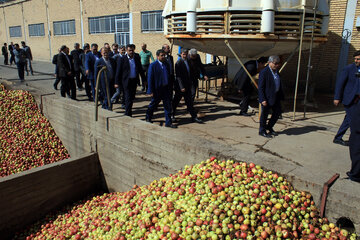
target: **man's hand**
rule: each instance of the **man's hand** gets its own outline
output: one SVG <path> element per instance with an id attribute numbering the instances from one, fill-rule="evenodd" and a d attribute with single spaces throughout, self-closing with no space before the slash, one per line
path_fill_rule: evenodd
<path id="1" fill-rule="evenodd" d="M 333 102 L 335 106 L 338 106 L 340 102 L 340 100 L 334 100 Z"/>
<path id="2" fill-rule="evenodd" d="M 153 93 L 149 93 L 151 94 L 147 94 L 148 96 L 153 97 Z"/>
<path id="3" fill-rule="evenodd" d="M 182 87 L 181 92 L 185 92 L 185 88 L 183 88 Z"/>
<path id="4" fill-rule="evenodd" d="M 208 76 L 204 76 L 204 80 L 207 81 L 208 81 Z"/>
<path id="5" fill-rule="evenodd" d="M 264 106 L 267 106 L 267 101 L 263 101 L 261 104 Z"/>
<path id="6" fill-rule="evenodd" d="M 68 76 L 72 76 L 70 75 L 73 73 L 69 72 L 67 74 Z"/>
<path id="7" fill-rule="evenodd" d="M 117 88 L 120 86 L 117 84 L 115 84 L 114 87 Z"/>
<path id="8" fill-rule="evenodd" d="M 238 90 L 238 93 L 242 93 L 242 90 Z"/>
<path id="9" fill-rule="evenodd" d="M 85 72 L 88 77 L 89 74 L 89 70 L 85 70 L 87 71 Z"/>

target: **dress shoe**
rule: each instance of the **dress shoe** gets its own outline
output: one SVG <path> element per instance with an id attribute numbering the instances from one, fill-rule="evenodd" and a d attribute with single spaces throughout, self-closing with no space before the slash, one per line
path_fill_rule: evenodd
<path id="1" fill-rule="evenodd" d="M 278 136 L 278 134 L 279 133 L 275 132 L 273 128 L 269 128 L 267 129 L 269 133 L 267 134 L 274 136 Z"/>
<path id="2" fill-rule="evenodd" d="M 165 125 L 165 127 L 172 128 L 177 128 L 177 126 L 172 124 L 168 124 L 170 125 Z"/>
<path id="3" fill-rule="evenodd" d="M 250 114 L 246 112 L 240 112 L 239 114 L 240 116 L 244 116 L 248 117 L 252 115 L 253 114 Z"/>
<path id="4" fill-rule="evenodd" d="M 54 84 L 54 86 L 53 84 L 54 90 L 58 90 L 57 85 Z"/>
<path id="5" fill-rule="evenodd" d="M 335 139 L 334 138 L 333 143 L 338 144 L 344 146 L 349 146 L 348 142 L 343 140 L 344 139 Z"/>
<path id="6" fill-rule="evenodd" d="M 173 122 L 177 122 L 177 118 L 175 116 L 171 116 L 172 123 Z"/>
<path id="7" fill-rule="evenodd" d="M 200 119 L 196 117 L 194 118 L 192 118 L 192 122 L 197 122 L 195 123 L 203 124 L 204 122 Z"/>
<path id="8" fill-rule="evenodd" d="M 259 132 L 259 135 L 264 137 L 267 138 L 272 138 L 271 135 L 267 134 L 264 130 L 264 132 Z"/>

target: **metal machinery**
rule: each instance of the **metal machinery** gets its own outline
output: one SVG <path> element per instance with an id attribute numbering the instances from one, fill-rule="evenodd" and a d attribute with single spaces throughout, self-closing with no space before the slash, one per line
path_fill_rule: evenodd
<path id="1" fill-rule="evenodd" d="M 295 109 L 301 54 L 302 50 L 311 49 L 315 46 L 326 41 L 327 37 L 329 17 L 329 7 L 328 0 L 167 0 L 163 13 L 165 34 L 172 44 L 188 48 L 195 48 L 203 52 L 219 56 L 235 57 L 241 65 L 244 59 L 255 59 L 261 56 L 278 55 L 291 53 L 291 57 L 299 50 L 298 70 L 295 93 L 294 109 Z M 309 60 L 309 69 L 311 59 L 310 55 Z"/>

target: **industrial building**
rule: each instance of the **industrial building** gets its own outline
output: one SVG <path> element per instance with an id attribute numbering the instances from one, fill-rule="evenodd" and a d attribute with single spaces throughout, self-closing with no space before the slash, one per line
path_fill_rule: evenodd
<path id="1" fill-rule="evenodd" d="M 61 45 L 66 44 L 71 48 L 76 41 L 81 44 L 95 42 L 100 45 L 106 42 L 111 43 L 116 42 L 120 44 L 136 43 L 139 52 L 141 43 L 146 42 L 150 51 L 154 52 L 164 43 L 169 43 L 166 37 L 167 29 L 163 20 L 163 11 L 168 4 L 166 0 L 150 0 L 146 1 L 138 0 L 127 1 L 123 0 L 105 0 L 100 2 L 93 0 L 14 0 L 10 1 L 2 0 L 0 4 L 0 42 L 19 42 L 24 40 L 32 49 L 34 59 L 49 61 Z M 360 48 L 359 30 L 360 24 L 360 4 L 355 0 L 326 0 L 329 7 L 329 18 L 327 40 L 315 47 L 312 58 L 311 87 L 324 92 L 332 91 L 339 71 L 348 63 L 352 61 L 352 54 L 355 50 Z M 292 89 L 296 77 L 297 57 L 294 57 L 283 72 L 283 77 L 288 80 L 285 84 L 287 88 Z M 304 50 L 301 60 L 300 83 L 300 91 L 306 77 L 308 58 L 308 50 Z M 226 2 L 238 3 L 244 5 L 246 1 L 240 0 L 236 1 L 219 1 L 219 5 L 226 5 Z M 295 5 L 301 5 L 301 0 L 280 1 Z M 207 4 L 205 0 L 198 0 L 199 4 L 203 5 Z M 306 4 L 315 2 L 315 0 L 306 0 Z M 261 0 L 251 1 L 253 5 Z M 174 53 L 178 50 L 174 48 Z M 221 56 L 221 51 L 217 54 Z"/>

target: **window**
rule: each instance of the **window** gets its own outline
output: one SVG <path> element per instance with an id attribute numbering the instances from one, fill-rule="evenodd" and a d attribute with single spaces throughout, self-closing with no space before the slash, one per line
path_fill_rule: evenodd
<path id="1" fill-rule="evenodd" d="M 76 34 L 75 25 L 75 20 L 69 20 L 67 21 L 61 21 L 53 22 L 54 34 L 55 35 L 71 35 Z"/>
<path id="2" fill-rule="evenodd" d="M 141 15 L 141 20 L 142 32 L 157 31 L 163 31 L 163 22 L 162 11 L 149 11 L 147 12 L 142 12 Z"/>
<path id="3" fill-rule="evenodd" d="M 89 33 L 91 34 L 106 33 L 125 32 L 129 32 L 129 14 L 118 14 L 120 15 L 105 16 L 97 17 L 93 17 L 89 18 Z M 121 24 L 120 29 L 117 29 L 117 25 L 116 22 L 120 20 L 123 20 L 123 24 Z"/>
<path id="4" fill-rule="evenodd" d="M 11 37 L 22 37 L 22 35 L 21 26 L 11 26 L 13 27 L 9 27 L 10 38 Z"/>
<path id="5" fill-rule="evenodd" d="M 29 36 L 43 36 L 45 35 L 44 28 L 44 24 L 42 23 L 38 24 L 30 24 L 28 25 L 29 31 Z"/>

